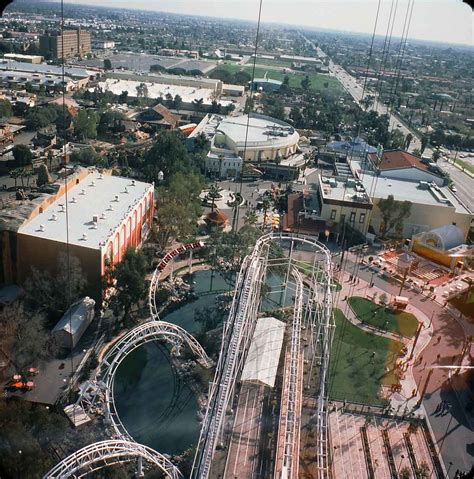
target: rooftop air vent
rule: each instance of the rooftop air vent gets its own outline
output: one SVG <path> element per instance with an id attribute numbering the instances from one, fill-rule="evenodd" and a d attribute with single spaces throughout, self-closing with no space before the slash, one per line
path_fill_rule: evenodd
<path id="1" fill-rule="evenodd" d="M 62 203 L 58 205 L 60 210 L 58 211 L 63 212 L 64 212 L 65 208 L 64 203 L 63 205 Z"/>
<path id="2" fill-rule="evenodd" d="M 87 239 L 87 234 L 85 233 L 83 233 L 82 238 L 83 241 L 86 241 Z"/>
<path id="3" fill-rule="evenodd" d="M 116 202 L 120 201 L 119 200 L 119 195 L 115 195 L 115 197 L 114 197 Z"/>
<path id="4" fill-rule="evenodd" d="M 132 186 L 135 186 L 136 183 L 135 180 L 132 180 Z"/>
<path id="5" fill-rule="evenodd" d="M 101 215 L 101 219 L 106 219 L 106 215 L 104 211 Z"/>
<path id="6" fill-rule="evenodd" d="M 99 179 L 102 180 L 103 179 L 103 175 L 101 174 L 99 174 Z"/>
<path id="7" fill-rule="evenodd" d="M 46 231 L 45 230 L 45 228 L 43 224 L 40 224 L 39 230 L 42 232 Z"/>
<path id="8" fill-rule="evenodd" d="M 74 196 L 71 201 L 72 203 L 76 203 L 76 199 Z"/>
<path id="9" fill-rule="evenodd" d="M 57 214 L 53 213 L 51 219 L 52 221 L 56 221 L 57 219 Z"/>
<path id="10" fill-rule="evenodd" d="M 93 217 L 93 223 L 97 223 L 99 219 L 99 216 L 96 214 L 94 214 Z"/>
<path id="11" fill-rule="evenodd" d="M 109 211 L 113 211 L 113 205 L 110 204 L 108 209 Z"/>
<path id="12" fill-rule="evenodd" d="M 91 187 L 95 187 L 96 186 L 95 181 L 92 181 L 90 185 Z"/>
<path id="13" fill-rule="evenodd" d="M 82 189 L 80 194 L 83 195 L 87 194 L 86 193 L 84 189 Z"/>
<path id="14" fill-rule="evenodd" d="M 128 189 L 126 186 L 124 192 L 127 193 L 128 193 Z"/>

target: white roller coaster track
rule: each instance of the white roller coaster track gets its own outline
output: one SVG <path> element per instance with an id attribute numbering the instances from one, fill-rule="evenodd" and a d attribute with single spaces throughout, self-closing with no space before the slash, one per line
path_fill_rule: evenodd
<path id="1" fill-rule="evenodd" d="M 142 460 L 155 466 L 165 474 L 167 478 L 174 479 L 178 479 L 182 477 L 178 469 L 170 462 L 168 458 L 148 447 L 134 442 L 122 440 L 106 440 L 89 445 L 77 451 L 62 461 L 42 477 L 45 479 L 76 478 L 81 478 L 97 470 L 116 464 L 130 462 L 136 458 L 139 462 L 139 469 L 141 469 Z"/>
<path id="2" fill-rule="evenodd" d="M 327 441 L 326 375 L 333 327 L 331 289 L 332 285 L 331 254 L 324 245 L 310 238 L 288 234 L 274 234 L 270 233 L 258 239 L 251 255 L 244 259 L 237 281 L 232 307 L 224 331 L 220 355 L 196 452 L 192 474 L 192 479 L 208 479 L 219 436 L 222 432 L 225 414 L 232 402 L 232 392 L 237 380 L 241 365 L 246 354 L 257 316 L 258 305 L 261 283 L 268 259 L 264 254 L 265 248 L 273 240 L 297 242 L 309 245 L 316 250 L 311 285 L 311 292 L 305 312 L 312 324 L 312 330 L 318 329 L 320 365 L 318 404 L 316 422 L 318 447 L 324 457 L 318 462 L 320 479 L 330 476 Z M 317 253 L 322 254 L 324 277 L 322 278 L 314 274 Z M 297 293 L 295 321 L 301 325 L 301 313 L 302 305 Z M 287 442 L 296 441 L 295 433 L 290 441 L 291 431 L 287 431 Z M 323 304 L 320 306 L 319 287 L 323 290 Z M 293 336 L 296 350 L 299 334 Z M 292 361 L 297 360 L 298 355 L 292 354 Z M 291 268 L 291 257 L 288 267 Z M 297 291 L 299 279 L 297 275 Z"/>
<path id="3" fill-rule="evenodd" d="M 107 352 L 99 365 L 94 379 L 84 386 L 77 402 L 81 404 L 86 410 L 96 407 L 102 401 L 106 419 L 112 428 L 115 440 L 98 442 L 88 446 L 62 460 L 46 477 L 75 477 L 74 463 L 84 468 L 92 457 L 94 464 L 113 458 L 116 463 L 129 461 L 128 457 L 140 457 L 159 467 L 171 477 L 176 478 L 180 477 L 179 470 L 164 456 L 152 449 L 135 442 L 121 421 L 116 409 L 114 397 L 114 377 L 118 367 L 128 354 L 143 344 L 157 340 L 165 340 L 177 350 L 185 343 L 204 367 L 210 367 L 212 362 L 198 341 L 185 330 L 177 325 L 160 320 L 155 300 L 156 291 L 162 274 L 162 261 L 155 270 L 152 279 L 149 290 L 149 303 L 151 320 L 140 325 L 130 331 L 116 342 Z M 181 246 L 164 257 L 173 259 L 176 255 L 185 251 L 203 246 L 201 242 L 190 245 Z M 99 466 L 103 467 L 111 462 Z M 57 476 L 54 471 L 59 471 Z"/>

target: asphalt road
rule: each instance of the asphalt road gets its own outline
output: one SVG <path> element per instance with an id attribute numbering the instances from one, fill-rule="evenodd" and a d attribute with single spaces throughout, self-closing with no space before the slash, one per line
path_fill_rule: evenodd
<path id="1" fill-rule="evenodd" d="M 438 165 L 450 175 L 451 179 L 454 183 L 457 191 L 454 194 L 472 211 L 474 208 L 474 195 L 473 191 L 474 187 L 474 178 L 470 176 L 465 172 L 456 167 L 451 163 L 441 158 L 438 161 Z"/>

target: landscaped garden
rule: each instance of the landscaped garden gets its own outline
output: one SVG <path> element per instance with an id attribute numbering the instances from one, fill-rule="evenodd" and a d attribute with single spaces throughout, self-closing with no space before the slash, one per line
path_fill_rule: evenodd
<path id="1" fill-rule="evenodd" d="M 392 310 L 383 304 L 377 304 L 371 301 L 361 297 L 354 296 L 347 299 L 349 304 L 359 320 L 380 329 L 399 334 L 405 337 L 410 338 L 415 335 L 418 327 L 418 321 L 414 315 L 408 312 Z"/>
<path id="2" fill-rule="evenodd" d="M 344 400 L 373 405 L 382 405 L 386 402 L 381 399 L 379 393 L 382 385 L 390 386 L 399 383 L 394 370 L 395 363 L 400 351 L 403 347 L 402 343 L 367 332 L 357 327 L 347 320 L 341 310 L 335 309 L 335 316 L 336 329 L 331 354 L 329 372 L 329 395 L 332 400 Z"/>

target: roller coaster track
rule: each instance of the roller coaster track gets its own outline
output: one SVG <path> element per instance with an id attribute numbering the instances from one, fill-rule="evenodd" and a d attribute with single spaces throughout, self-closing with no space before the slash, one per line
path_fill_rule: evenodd
<path id="1" fill-rule="evenodd" d="M 183 252 L 203 247 L 202 241 L 193 244 L 182 245 L 167 254 L 160 262 L 154 272 L 149 290 L 149 303 L 151 319 L 133 329 L 119 339 L 106 353 L 98 367 L 94 379 L 83 386 L 77 403 L 90 412 L 100 404 L 105 414 L 106 421 L 111 427 L 115 441 L 104 441 L 92 444 L 65 458 L 49 473 L 44 477 L 75 477 L 75 467 L 95 463 L 102 464 L 100 468 L 111 463 L 106 461 L 111 458 L 117 463 L 130 461 L 134 457 L 140 457 L 162 469 L 169 477 L 176 478 L 180 477 L 179 470 L 164 456 L 150 448 L 136 443 L 124 426 L 117 412 L 114 397 L 114 376 L 121 363 L 132 351 L 149 342 L 163 340 L 170 344 L 175 351 L 179 351 L 183 345 L 188 346 L 199 362 L 205 367 L 210 367 L 212 362 L 198 341 L 190 334 L 178 325 L 160 320 L 155 299 L 156 292 L 164 269 L 170 261 Z M 161 462 L 156 458 L 162 458 Z"/>
<path id="2" fill-rule="evenodd" d="M 305 309 L 306 321 L 311 322 L 311 331 L 317 331 L 316 342 L 320 367 L 316 424 L 318 449 L 323 456 L 318 462 L 318 477 L 322 479 L 330 477 L 330 471 L 327 430 L 326 380 L 334 323 L 332 315 L 332 274 L 330 253 L 324 245 L 310 238 L 285 234 L 267 234 L 258 239 L 252 253 L 244 259 L 236 283 L 234 297 L 229 316 L 224 328 L 221 350 L 198 443 L 192 471 L 191 479 L 207 479 L 210 473 L 215 450 L 223 430 L 226 413 L 232 405 L 233 391 L 241 370 L 255 326 L 260 298 L 260 289 L 267 266 L 269 246 L 272 241 L 290 241 L 292 251 L 294 241 L 308 245 L 315 249 L 315 256 L 308 300 Z M 296 383 L 297 375 L 301 373 L 301 358 L 300 335 L 302 318 L 303 300 L 301 275 L 296 271 L 291 271 L 296 280 L 295 311 L 290 352 L 289 387 L 288 391 L 289 411 L 286 419 L 285 446 L 288 452 L 285 456 L 286 469 L 281 477 L 297 477 L 297 467 L 294 462 L 299 446 L 299 426 L 292 415 L 297 409 L 298 387 Z M 313 272 L 317 254 L 321 255 L 323 278 Z M 291 253 L 287 268 L 291 268 Z M 290 471 L 291 475 L 283 475 Z"/>
<path id="3" fill-rule="evenodd" d="M 139 462 L 139 469 L 141 469 L 143 460 L 161 470 L 169 479 L 178 479 L 182 477 L 179 471 L 166 457 L 150 448 L 132 441 L 120 440 L 106 440 L 89 445 L 77 451 L 62 461 L 42 477 L 45 479 L 54 479 L 74 477 L 75 478 L 81 478 L 93 472 L 106 467 L 117 464 L 130 462 L 136 458 Z"/>

